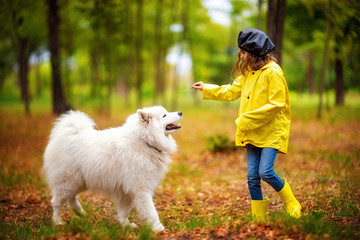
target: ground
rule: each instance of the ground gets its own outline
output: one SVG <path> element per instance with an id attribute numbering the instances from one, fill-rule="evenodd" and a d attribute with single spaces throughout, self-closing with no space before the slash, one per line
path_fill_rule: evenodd
<path id="1" fill-rule="evenodd" d="M 280 198 L 272 188 L 263 182 L 263 192 L 270 200 L 268 215 L 264 222 L 252 221 L 250 214 L 250 199 L 247 187 L 245 150 L 230 148 L 221 152 L 211 152 L 209 145 L 209 137 L 221 134 L 229 137 L 229 143 L 234 140 L 236 110 L 231 106 L 223 106 L 210 110 L 205 108 L 182 110 L 185 118 L 181 121 L 183 129 L 173 135 L 178 144 L 178 151 L 173 156 L 173 161 L 166 176 L 155 192 L 154 199 L 161 221 L 168 231 L 160 233 L 152 233 L 144 226 L 135 230 L 121 228 L 117 222 L 112 203 L 100 194 L 85 192 L 78 197 L 89 215 L 80 218 L 67 208 L 63 209 L 63 217 L 69 223 L 61 227 L 53 226 L 50 220 L 52 211 L 50 202 L 51 194 L 42 174 L 42 157 L 55 116 L 47 113 L 36 113 L 30 116 L 26 116 L 18 112 L 0 111 L 0 239 L 43 238 L 72 239 L 226 239 L 347 239 L 360 238 L 360 194 L 359 190 L 360 178 L 360 123 L 357 119 L 323 120 L 293 118 L 290 136 L 289 153 L 278 155 L 275 165 L 275 172 L 281 177 L 286 178 L 303 209 L 303 217 L 297 220 L 288 217 L 282 208 L 283 204 Z M 127 115 L 114 114 L 110 117 L 94 114 L 90 114 L 95 120 L 99 128 L 115 127 L 123 123 Z M 140 223 L 136 213 L 132 213 L 131 220 Z M 128 109 L 122 113 L 131 113 Z"/>

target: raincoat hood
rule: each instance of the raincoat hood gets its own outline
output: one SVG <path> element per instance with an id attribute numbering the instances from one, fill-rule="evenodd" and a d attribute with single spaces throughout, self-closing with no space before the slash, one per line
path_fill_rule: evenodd
<path id="1" fill-rule="evenodd" d="M 274 50 L 275 46 L 272 42 L 270 38 L 263 32 L 257 29 L 253 28 L 249 28 L 240 32 L 238 38 L 238 47 L 242 50 L 250 53 L 256 56 L 261 57 L 265 56 L 268 53 Z"/>

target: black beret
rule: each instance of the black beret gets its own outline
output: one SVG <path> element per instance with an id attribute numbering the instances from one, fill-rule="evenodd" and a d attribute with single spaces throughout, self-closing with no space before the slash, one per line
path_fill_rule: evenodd
<path id="1" fill-rule="evenodd" d="M 275 46 L 270 39 L 265 33 L 260 30 L 253 28 L 249 28 L 240 32 L 238 38 L 238 46 L 240 49 L 250 53 L 256 56 L 261 57 L 274 50 Z"/>

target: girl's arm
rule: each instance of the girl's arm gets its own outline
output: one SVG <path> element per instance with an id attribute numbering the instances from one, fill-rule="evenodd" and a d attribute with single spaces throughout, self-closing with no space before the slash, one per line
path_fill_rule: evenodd
<path id="1" fill-rule="evenodd" d="M 241 88 L 240 77 L 234 80 L 233 84 L 231 84 L 220 86 L 212 84 L 205 84 L 201 82 L 198 82 L 193 85 L 193 89 L 202 90 L 203 92 L 203 99 L 212 100 L 229 101 L 233 101 L 237 99 L 241 96 Z"/>

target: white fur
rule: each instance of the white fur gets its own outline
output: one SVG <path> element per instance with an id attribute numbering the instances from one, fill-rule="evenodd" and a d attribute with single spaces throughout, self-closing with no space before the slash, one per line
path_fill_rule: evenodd
<path id="1" fill-rule="evenodd" d="M 44 168 L 47 181 L 52 190 L 53 221 L 57 224 L 64 224 L 60 214 L 61 208 L 65 201 L 69 200 L 70 205 L 76 213 L 84 215 L 85 213 L 76 197 L 79 192 L 89 189 L 101 192 L 114 201 L 117 212 L 117 216 L 121 224 L 135 226 L 127 221 L 133 203 L 141 219 L 147 221 L 155 231 L 164 229 L 153 203 L 153 193 L 159 182 L 164 176 L 171 161 L 170 154 L 176 151 L 176 142 L 169 134 L 176 130 L 166 131 L 166 125 L 179 121 L 183 115 L 179 112 L 168 113 L 165 108 L 158 106 L 147 108 L 139 109 L 136 114 L 130 115 L 123 126 L 104 130 L 96 130 L 94 121 L 85 114 L 78 111 L 71 111 L 59 117 L 51 133 L 49 142 L 44 155 Z"/>

